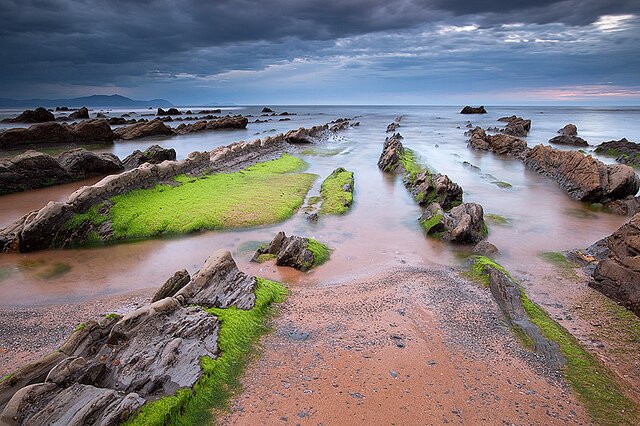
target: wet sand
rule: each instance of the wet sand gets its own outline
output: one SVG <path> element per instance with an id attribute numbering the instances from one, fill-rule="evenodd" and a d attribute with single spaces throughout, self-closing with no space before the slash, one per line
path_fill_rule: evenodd
<path id="1" fill-rule="evenodd" d="M 264 339 L 262 357 L 250 366 L 244 377 L 244 392 L 231 403 L 231 412 L 220 419 L 225 424 L 590 424 L 589 418 L 555 371 L 550 371 L 544 363 L 522 350 L 511 334 L 488 290 L 459 277 L 452 270 L 403 267 L 367 278 L 330 286 L 295 286 L 274 322 L 275 331 Z"/>

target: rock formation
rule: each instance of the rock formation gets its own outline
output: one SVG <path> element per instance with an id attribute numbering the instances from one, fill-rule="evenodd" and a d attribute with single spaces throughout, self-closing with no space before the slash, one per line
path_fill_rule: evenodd
<path id="1" fill-rule="evenodd" d="M 462 203 L 463 191 L 461 187 L 450 179 L 447 175 L 437 174 L 433 174 L 427 170 L 423 170 L 410 179 L 405 178 L 405 185 L 410 192 L 414 197 L 418 204 L 425 206 L 434 202 L 439 204 L 443 209 L 448 210 Z"/>
<path id="2" fill-rule="evenodd" d="M 576 151 L 564 151 L 541 145 L 537 145 L 525 154 L 524 163 L 532 169 L 556 180 L 573 198 L 582 201 L 603 203 L 624 198 L 631 195 L 635 195 L 640 187 L 640 179 L 631 167 L 624 165 L 607 165 L 589 156 Z"/>
<path id="3" fill-rule="evenodd" d="M 512 116 L 499 118 L 498 121 L 505 122 L 507 123 L 506 127 L 502 129 L 502 133 L 513 136 L 520 137 L 526 137 L 531 128 L 531 120 L 513 115 Z"/>
<path id="4" fill-rule="evenodd" d="M 0 149 L 11 149 L 27 146 L 65 144 L 109 144 L 113 143 L 114 135 L 107 121 L 102 119 L 95 119 L 91 120 L 85 120 L 72 126 L 55 122 L 51 122 L 35 124 L 27 128 L 13 128 L 0 133 Z"/>
<path id="5" fill-rule="evenodd" d="M 212 130 L 239 129 L 245 129 L 248 123 L 248 118 L 241 116 L 236 116 L 232 117 L 228 116 L 213 120 L 208 121 L 204 120 L 191 124 L 185 124 L 183 123 L 176 127 L 175 132 L 179 134 L 184 134 L 203 131 Z"/>
<path id="6" fill-rule="evenodd" d="M 594 254 L 599 261 L 592 274 L 593 280 L 589 285 L 632 311 L 640 317 L 640 214 L 635 214 L 630 220 L 611 235 L 591 246 L 587 251 Z"/>
<path id="7" fill-rule="evenodd" d="M 599 154 L 615 157 L 618 162 L 631 165 L 636 167 L 640 167 L 640 143 L 635 143 L 627 140 L 625 137 L 617 141 L 613 140 L 602 143 L 596 147 L 595 152 Z"/>
<path id="8" fill-rule="evenodd" d="M 549 139 L 549 143 L 556 144 L 564 145 L 583 146 L 587 146 L 589 145 L 587 141 L 575 135 L 570 135 L 562 134 Z"/>
<path id="9" fill-rule="evenodd" d="M 305 272 L 309 270 L 318 264 L 321 263 L 314 253 L 310 248 L 310 238 L 293 235 L 288 237 L 281 230 L 269 244 L 258 249 L 251 260 L 255 262 L 260 262 L 267 258 L 275 258 L 277 266 L 287 266 Z"/>
<path id="10" fill-rule="evenodd" d="M 121 139 L 128 140 L 154 136 L 170 136 L 174 134 L 174 130 L 170 127 L 164 124 L 161 120 L 156 119 L 148 122 L 139 123 L 124 127 L 119 128 L 114 131 L 115 139 Z"/>
<path id="11" fill-rule="evenodd" d="M 275 112 L 271 109 L 267 107 L 265 107 L 260 111 L 263 113 L 272 113 Z"/>
<path id="12" fill-rule="evenodd" d="M 486 134 L 485 130 L 477 126 L 465 134 L 469 135 L 468 146 L 474 149 L 480 150 L 491 151 L 497 154 L 503 154 L 515 156 L 520 156 L 528 149 L 526 141 L 513 136 L 504 134 L 488 135 Z"/>
<path id="13" fill-rule="evenodd" d="M 400 158 L 404 152 L 404 148 L 401 142 L 402 137 L 398 132 L 389 137 L 385 138 L 382 152 L 377 163 L 379 168 L 384 171 L 389 173 L 393 173 L 401 171 L 404 171 Z"/>
<path id="14" fill-rule="evenodd" d="M 434 202 L 427 207 L 419 219 L 419 221 L 427 234 L 441 238 L 446 241 L 464 244 L 473 244 L 477 243 L 486 237 L 487 233 L 486 225 L 484 221 L 483 208 L 479 204 L 473 203 L 464 203 L 456 206 L 447 211 L 438 203 Z"/>
<path id="15" fill-rule="evenodd" d="M 559 129 L 557 133 L 568 136 L 577 136 L 577 126 L 573 124 L 567 124 L 561 129 Z"/>
<path id="16" fill-rule="evenodd" d="M 55 115 L 43 107 L 39 107 L 34 110 L 26 110 L 16 117 L 2 120 L 2 122 L 13 123 L 41 123 L 46 122 L 55 121 Z"/>
<path id="17" fill-rule="evenodd" d="M 466 106 L 461 110 L 460 114 L 483 114 L 487 113 L 486 108 L 485 110 L 484 106 L 476 107 Z"/>
<path id="18" fill-rule="evenodd" d="M 158 164 L 166 160 L 173 161 L 176 159 L 176 153 L 173 148 L 167 149 L 163 148 L 158 145 L 152 145 L 143 152 L 139 150 L 136 150 L 122 161 L 125 170 L 131 170 L 145 163 Z"/>
<path id="19" fill-rule="evenodd" d="M 246 310 L 254 307 L 257 279 L 239 271 L 230 253 L 224 249 L 212 255 L 198 272 L 173 296 L 165 297 L 123 316 L 111 315 L 99 322 L 90 321 L 80 326 L 57 351 L 34 363 L 23 366 L 8 379 L 0 383 L 0 423 L 10 425 L 65 424 L 99 424 L 104 426 L 121 424 L 135 411 L 148 401 L 175 394 L 177 390 L 192 387 L 203 374 L 200 363 L 202 357 L 218 358 L 221 354 L 217 343 L 220 324 L 217 317 L 206 312 L 201 306 L 227 308 L 232 306 Z"/>
<path id="20" fill-rule="evenodd" d="M 89 113 L 87 108 L 86 107 L 82 107 L 75 111 L 68 116 L 68 118 L 72 120 L 83 119 L 89 119 Z"/>
<path id="21" fill-rule="evenodd" d="M 156 116 L 163 116 L 180 115 L 182 114 L 178 109 L 174 108 L 170 108 L 167 110 L 166 111 L 161 108 L 159 108 L 158 107 Z"/>

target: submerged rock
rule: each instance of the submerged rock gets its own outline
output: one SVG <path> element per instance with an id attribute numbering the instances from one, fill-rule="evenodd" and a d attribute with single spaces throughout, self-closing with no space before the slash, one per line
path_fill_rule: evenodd
<path id="1" fill-rule="evenodd" d="M 128 140 L 154 136 L 169 136 L 174 135 L 174 130 L 170 127 L 166 125 L 161 121 L 156 119 L 146 122 L 138 123 L 124 127 L 119 128 L 114 131 L 115 139 L 121 139 Z"/>
<path id="2" fill-rule="evenodd" d="M 305 272 L 327 260 L 329 253 L 329 249 L 322 244 L 308 238 L 294 235 L 288 237 L 281 230 L 269 244 L 258 249 L 251 260 L 258 263 L 275 257 L 276 265 L 281 266 L 288 266 L 301 271 Z M 325 253 L 315 253 L 312 249 L 313 243 L 318 244 Z"/>
<path id="3" fill-rule="evenodd" d="M 35 124 L 27 128 L 13 128 L 0 133 L 0 149 L 9 149 L 18 148 L 27 145 L 81 144 L 109 144 L 113 143 L 114 135 L 107 121 L 103 119 L 94 119 L 92 120 L 87 120 L 72 126 L 55 122 L 51 122 Z"/>
<path id="4" fill-rule="evenodd" d="M 640 179 L 631 167 L 624 165 L 607 165 L 590 156 L 574 151 L 564 151 L 541 145 L 537 145 L 525 154 L 524 162 L 529 168 L 554 179 L 574 198 L 581 201 L 596 202 L 602 203 L 625 198 L 631 195 L 635 195 L 640 187 Z"/>
<path id="5" fill-rule="evenodd" d="M 173 297 L 166 297 L 138 309 L 124 316 L 110 315 L 100 322 L 90 321 L 80 326 L 57 351 L 34 363 L 26 365 L 14 372 L 10 380 L 0 381 L 0 423 L 15 425 L 56 424 L 90 424 L 113 425 L 121 424 L 136 410 L 148 401 L 175 394 L 177 390 L 192 387 L 202 375 L 201 361 L 203 357 L 217 358 L 221 355 L 217 343 L 220 324 L 216 316 L 209 314 L 198 305 L 223 308 L 235 306 L 239 309 L 251 309 L 255 301 L 254 293 L 256 278 L 248 276 L 239 271 L 229 252 L 221 249 L 211 256 L 197 274 Z"/>
<path id="6" fill-rule="evenodd" d="M 55 121 L 55 115 L 43 107 L 39 107 L 34 110 L 26 110 L 18 116 L 14 118 L 10 118 L 2 120 L 2 122 L 13 123 L 41 123 L 46 122 Z"/>
<path id="7" fill-rule="evenodd" d="M 516 156 L 520 156 L 528 150 L 527 142 L 514 136 L 504 134 L 488 135 L 486 134 L 485 130 L 477 126 L 465 134 L 469 135 L 468 146 L 474 149 L 480 150 L 491 151 L 497 154 L 504 154 Z"/>
<path id="8" fill-rule="evenodd" d="M 143 152 L 138 149 L 124 159 L 122 162 L 126 170 L 131 170 L 145 163 L 158 164 L 164 161 L 172 161 L 176 159 L 176 151 L 172 148 L 165 149 L 157 145 L 152 145 Z"/>
<path id="9" fill-rule="evenodd" d="M 635 143 L 628 140 L 625 137 L 617 141 L 613 140 L 602 143 L 596 147 L 595 152 L 599 154 L 615 157 L 618 162 L 638 167 L 640 167 L 640 143 Z"/>
<path id="10" fill-rule="evenodd" d="M 460 114 L 483 114 L 487 113 L 487 112 L 484 106 L 476 107 L 466 106 L 461 110 Z"/>
<path id="11" fill-rule="evenodd" d="M 420 223 L 427 234 L 455 243 L 468 244 L 475 244 L 482 240 L 487 234 L 487 230 L 483 214 L 483 208 L 479 204 L 473 203 L 464 203 L 451 208 L 447 213 L 439 203 L 432 203 L 425 210 L 419 219 Z"/>
<path id="12" fill-rule="evenodd" d="M 587 141 L 577 136 L 573 135 L 567 135 L 563 134 L 549 139 L 549 143 L 556 144 L 566 145 L 581 146 L 587 146 L 589 145 Z"/>
<path id="13" fill-rule="evenodd" d="M 586 251 L 595 251 L 594 247 L 600 247 L 598 255 L 600 260 L 592 274 L 593 280 L 589 285 L 619 303 L 623 305 L 640 317 L 640 214 L 635 214 L 630 221 L 622 226 L 611 235 L 596 243 Z"/>

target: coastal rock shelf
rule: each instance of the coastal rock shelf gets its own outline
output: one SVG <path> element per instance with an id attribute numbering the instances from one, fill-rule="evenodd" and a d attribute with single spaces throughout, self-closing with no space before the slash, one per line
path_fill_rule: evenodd
<path id="1" fill-rule="evenodd" d="M 212 360 L 224 355 L 217 344 L 222 322 L 204 308 L 211 308 L 251 310 L 256 302 L 256 289 L 265 282 L 240 272 L 228 250 L 219 250 L 211 256 L 194 276 L 176 292 L 123 316 L 112 314 L 98 322 L 90 321 L 80 325 L 58 350 L 38 361 L 20 368 L 0 384 L 0 423 L 8 425 L 83 424 L 117 425 L 123 422 L 148 402 L 176 394 L 177 390 L 190 388 L 203 378 L 202 358 Z M 208 382 L 206 386 L 225 386 L 225 384 Z"/>

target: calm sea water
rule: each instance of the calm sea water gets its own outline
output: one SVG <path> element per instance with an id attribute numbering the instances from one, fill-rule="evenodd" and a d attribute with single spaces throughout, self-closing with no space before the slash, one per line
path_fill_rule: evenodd
<path id="1" fill-rule="evenodd" d="M 543 107 L 489 107 L 486 115 L 459 115 L 460 107 L 272 106 L 277 113 L 284 111 L 297 114 L 282 122 L 278 116 L 268 123 L 250 123 L 260 116 L 261 107 L 223 108 L 223 113 L 253 115 L 246 130 L 223 131 L 138 141 L 117 142 L 106 150 L 123 158 L 135 149 L 143 149 L 154 143 L 175 149 L 180 159 L 192 152 L 208 150 L 240 140 L 249 140 L 304 126 L 308 127 L 344 117 L 353 118 L 362 124 L 315 148 L 325 155 L 299 155 L 309 163 L 309 171 L 320 176 L 309 196 L 317 194 L 321 180 L 338 166 L 354 170 L 356 178 L 355 203 L 351 212 L 342 217 L 324 217 L 317 223 L 309 223 L 301 212 L 283 223 L 245 230 L 218 231 L 89 249 L 55 250 L 29 254 L 0 254 L 0 303 L 29 305 L 99 297 L 159 285 L 175 271 L 184 268 L 194 272 L 213 251 L 222 247 L 231 250 L 242 268 L 252 273 L 298 285 L 337 282 L 400 264 L 458 266 L 466 249 L 426 238 L 417 223 L 420 212 L 398 178 L 381 173 L 376 165 L 385 137 L 386 126 L 397 116 L 403 116 L 399 130 L 404 137 L 403 143 L 417 152 L 423 162 L 435 171 L 446 174 L 463 187 L 465 200 L 482 204 L 486 213 L 500 214 L 510 220 L 507 225 L 490 224 L 489 240 L 498 246 L 503 255 L 498 260 L 510 269 L 533 274 L 540 268 L 539 252 L 584 247 L 611 233 L 629 218 L 589 210 L 584 204 L 574 201 L 553 181 L 525 168 L 520 161 L 466 148 L 466 122 L 486 127 L 499 125 L 497 117 L 515 114 L 533 120 L 532 129 L 527 139 L 529 146 L 547 142 L 566 123 L 576 123 L 580 135 L 592 145 L 624 137 L 634 141 L 640 140 L 640 110 L 631 108 Z M 334 250 L 331 261 L 307 275 L 285 268 L 248 263 L 256 242 L 270 240 L 278 230 L 316 238 L 329 244 Z M 7 225 L 30 210 L 39 208 L 51 200 L 63 200 L 77 188 L 97 181 L 93 180 L 0 197 L 0 226 Z M 0 117 L 15 116 L 17 111 L 1 110 Z M 109 111 L 112 117 L 132 110 L 122 109 Z M 509 182 L 513 187 L 500 188 L 495 181 Z M 46 272 L 57 269 L 64 272 L 52 277 Z M 133 110 L 139 116 L 149 110 Z M 613 159 L 597 157 L 610 164 Z M 0 152 L 5 157 L 16 153 Z M 181 107 L 197 111 L 199 107 Z"/>

